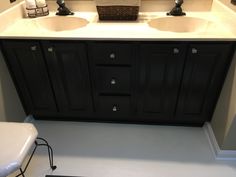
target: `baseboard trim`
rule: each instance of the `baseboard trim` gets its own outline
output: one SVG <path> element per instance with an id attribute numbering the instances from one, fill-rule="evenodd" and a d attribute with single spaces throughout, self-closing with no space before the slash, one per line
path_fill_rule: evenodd
<path id="1" fill-rule="evenodd" d="M 205 123 L 203 128 L 208 140 L 214 155 L 216 160 L 234 160 L 232 161 L 236 160 L 236 150 L 221 150 L 218 144 L 213 131 L 211 126 L 209 122 L 207 122 Z"/>
<path id="2" fill-rule="evenodd" d="M 34 117 L 32 115 L 28 115 L 24 120 L 25 123 L 34 123 L 35 121 Z"/>

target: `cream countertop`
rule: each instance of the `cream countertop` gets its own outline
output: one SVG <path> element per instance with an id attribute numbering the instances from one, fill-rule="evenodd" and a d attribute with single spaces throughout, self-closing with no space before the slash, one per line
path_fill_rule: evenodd
<path id="1" fill-rule="evenodd" d="M 146 40 L 150 41 L 161 40 L 218 40 L 236 40 L 236 28 L 235 30 L 236 23 L 235 21 L 236 13 L 217 0 L 214 0 L 211 11 L 207 12 L 190 12 L 186 11 L 188 17 L 195 17 L 205 19 L 214 22 L 218 27 L 213 27 L 210 25 L 203 30 L 205 31 L 195 32 L 172 32 L 160 31 L 154 28 L 152 28 L 147 24 L 150 20 L 162 17 L 166 17 L 166 12 L 140 12 L 138 21 L 116 22 L 111 22 L 99 21 L 96 12 L 76 12 L 74 16 L 84 18 L 90 22 L 84 27 L 75 30 L 56 32 L 47 30 L 41 27 L 35 22 L 38 18 L 34 19 L 26 18 L 19 18 L 5 28 L 0 33 L 0 38 L 9 39 L 60 39 L 83 40 Z M 54 16 L 55 12 L 50 12 L 50 16 Z M 4 18 L 4 14 L 0 16 L 0 20 Z M 7 10 L 9 14 L 11 9 Z M 41 18 L 48 18 L 46 17 L 38 17 Z M 66 26 L 66 22 L 63 22 Z"/>

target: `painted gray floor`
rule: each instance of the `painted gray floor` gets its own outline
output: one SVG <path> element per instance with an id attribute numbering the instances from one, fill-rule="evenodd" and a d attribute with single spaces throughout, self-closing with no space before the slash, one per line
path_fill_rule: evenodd
<path id="1" fill-rule="evenodd" d="M 48 163 L 47 150 L 40 148 L 26 173 L 27 177 L 43 177 L 47 174 L 93 177 L 236 177 L 236 161 L 216 161 L 211 150 L 203 128 L 166 126 L 146 125 L 91 123 L 66 122 L 36 121 L 35 124 L 39 132 L 39 136 L 46 138 L 53 147 L 55 155 L 55 163 L 58 167 L 53 173 L 49 168 Z"/>

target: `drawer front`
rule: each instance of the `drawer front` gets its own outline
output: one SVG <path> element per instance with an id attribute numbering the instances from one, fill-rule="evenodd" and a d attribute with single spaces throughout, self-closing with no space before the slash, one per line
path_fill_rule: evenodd
<path id="1" fill-rule="evenodd" d="M 106 113 L 104 114 L 109 115 L 109 113 L 112 113 L 112 115 L 119 115 L 119 114 L 131 112 L 131 104 L 130 96 L 99 96 L 98 112 L 99 111 L 101 113 Z"/>
<path id="2" fill-rule="evenodd" d="M 128 67 L 96 67 L 96 86 L 99 93 L 115 93 L 126 94 L 130 94 L 130 82 L 131 78 L 130 73 L 130 68 Z"/>
<path id="3" fill-rule="evenodd" d="M 92 44 L 92 56 L 94 60 L 95 64 L 108 65 L 130 65 L 133 51 L 132 53 L 132 45 L 128 44 L 123 44 L 105 43 L 95 43 L 97 44 Z"/>

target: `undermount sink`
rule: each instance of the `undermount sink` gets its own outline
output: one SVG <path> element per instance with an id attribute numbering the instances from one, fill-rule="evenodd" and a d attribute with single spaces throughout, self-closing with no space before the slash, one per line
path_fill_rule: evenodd
<path id="1" fill-rule="evenodd" d="M 48 17 L 35 19 L 36 24 L 43 28 L 47 29 L 48 30 L 56 32 L 63 31 L 73 30 L 86 26 L 89 22 L 85 19 L 77 17 L 73 17 L 57 16 L 51 16 L 53 17 Z"/>
<path id="2" fill-rule="evenodd" d="M 213 27 L 217 25 L 214 22 L 199 18 L 195 17 L 161 17 L 163 18 L 158 18 L 151 20 L 148 22 L 149 26 L 156 29 L 161 31 L 176 32 L 200 32 Z"/>

